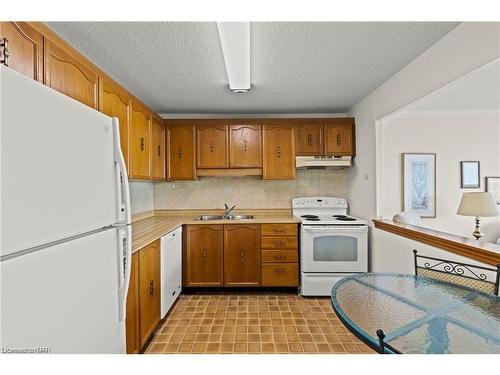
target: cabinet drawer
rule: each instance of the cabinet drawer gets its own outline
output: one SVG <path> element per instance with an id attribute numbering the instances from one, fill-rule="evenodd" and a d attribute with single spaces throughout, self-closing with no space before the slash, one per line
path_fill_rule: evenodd
<path id="1" fill-rule="evenodd" d="M 296 236 L 288 236 L 290 237 L 282 236 L 271 236 L 267 237 L 261 237 L 261 248 L 267 250 L 280 250 L 285 249 L 298 250 L 298 241 Z"/>
<path id="2" fill-rule="evenodd" d="M 262 224 L 261 229 L 261 233 L 263 236 L 276 235 L 297 235 L 297 224 Z"/>
<path id="3" fill-rule="evenodd" d="M 261 262 L 264 263 L 276 263 L 274 262 L 294 263 L 298 262 L 298 250 L 261 250 Z"/>
<path id="4" fill-rule="evenodd" d="M 298 286 L 298 263 L 272 263 L 267 264 L 262 264 L 262 286 Z"/>

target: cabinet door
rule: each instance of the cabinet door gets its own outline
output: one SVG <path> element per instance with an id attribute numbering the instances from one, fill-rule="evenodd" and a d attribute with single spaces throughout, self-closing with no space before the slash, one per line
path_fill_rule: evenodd
<path id="1" fill-rule="evenodd" d="M 262 168 L 261 133 L 261 125 L 230 125 L 230 168 Z"/>
<path id="2" fill-rule="evenodd" d="M 136 353 L 140 350 L 139 335 L 139 282 L 139 253 L 133 253 L 131 260 L 131 267 L 130 282 L 127 296 L 126 307 L 126 349 L 127 353 Z"/>
<path id="3" fill-rule="evenodd" d="M 224 225 L 224 286 L 256 286 L 260 285 L 260 225 L 234 225 Z"/>
<path id="4" fill-rule="evenodd" d="M 325 151 L 326 155 L 335 156 L 344 156 L 355 155 L 354 140 L 354 123 L 352 119 L 342 119 L 337 122 L 324 124 L 325 144 Z"/>
<path id="5" fill-rule="evenodd" d="M 192 180 L 196 179 L 195 154 L 195 125 L 169 125 L 167 127 L 167 176 L 168 180 Z"/>
<path id="6" fill-rule="evenodd" d="M 295 178 L 295 152 L 293 126 L 289 124 L 277 124 L 275 125 L 267 124 L 263 126 L 263 179 L 291 179 Z"/>
<path id="7" fill-rule="evenodd" d="M 197 145 L 197 168 L 228 168 L 229 164 L 228 157 L 228 125 L 196 125 Z"/>
<path id="8" fill-rule="evenodd" d="M 151 144 L 152 142 L 151 153 L 152 169 L 151 178 L 159 180 L 165 180 L 165 161 L 166 157 L 165 152 L 165 134 L 163 121 L 153 116 L 152 121 L 152 137 Z"/>
<path id="9" fill-rule="evenodd" d="M 150 132 L 151 116 L 147 109 L 133 102 L 132 107 L 131 135 L 129 145 L 130 143 L 130 161 L 129 174 L 132 179 L 146 179 L 150 178 Z"/>
<path id="10" fill-rule="evenodd" d="M 103 113 L 111 117 L 117 117 L 119 121 L 120 139 L 121 148 L 127 167 L 129 166 L 129 132 L 131 112 L 132 105 L 131 100 L 127 92 L 110 80 L 106 78 L 102 78 L 99 83 L 100 90 L 99 97 L 99 110 Z"/>
<path id="11" fill-rule="evenodd" d="M 43 36 L 32 28 L 25 22 L 0 22 L 0 38 L 5 38 L 7 41 L 6 49 L 9 55 L 6 62 L 7 66 L 35 80 L 39 81 L 43 80 L 42 68 L 43 64 Z"/>
<path id="12" fill-rule="evenodd" d="M 143 248 L 139 252 L 139 326 L 140 348 L 144 345 L 160 320 L 160 240 L 158 240 Z"/>
<path id="13" fill-rule="evenodd" d="M 323 124 L 299 123 L 295 125 L 295 137 L 296 155 L 306 156 L 310 156 L 323 155 Z"/>
<path id="14" fill-rule="evenodd" d="M 186 227 L 185 256 L 183 257 L 185 272 L 185 286 L 189 287 L 210 286 L 223 286 L 223 225 L 189 225 Z"/>
<path id="15" fill-rule="evenodd" d="M 80 61 L 49 40 L 45 38 L 44 51 L 44 83 L 48 86 L 84 104 L 96 109 L 98 108 L 98 73 L 92 68 L 84 62 Z"/>

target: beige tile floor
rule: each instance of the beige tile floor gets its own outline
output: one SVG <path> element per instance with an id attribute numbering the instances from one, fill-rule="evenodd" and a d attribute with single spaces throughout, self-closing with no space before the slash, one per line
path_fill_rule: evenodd
<path id="1" fill-rule="evenodd" d="M 307 298 L 285 293 L 216 293 L 182 295 L 167 316 L 158 326 L 150 342 L 145 349 L 145 353 L 292 353 L 375 353 L 369 348 L 347 330 L 333 312 L 329 298 Z"/>

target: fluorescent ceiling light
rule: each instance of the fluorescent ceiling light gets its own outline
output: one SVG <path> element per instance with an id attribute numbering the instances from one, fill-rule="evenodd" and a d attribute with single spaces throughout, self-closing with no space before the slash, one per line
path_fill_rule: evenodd
<path id="1" fill-rule="evenodd" d="M 250 79 L 250 22 L 217 22 L 218 31 L 223 53 L 230 89 L 234 92 L 246 92 L 251 88 Z"/>

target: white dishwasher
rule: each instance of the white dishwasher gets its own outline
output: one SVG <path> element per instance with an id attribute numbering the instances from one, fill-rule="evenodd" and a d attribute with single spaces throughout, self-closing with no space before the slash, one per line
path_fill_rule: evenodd
<path id="1" fill-rule="evenodd" d="M 161 318 L 164 318 L 181 292 L 182 286 L 182 226 L 165 235 L 161 239 L 160 264 L 161 264 Z"/>

